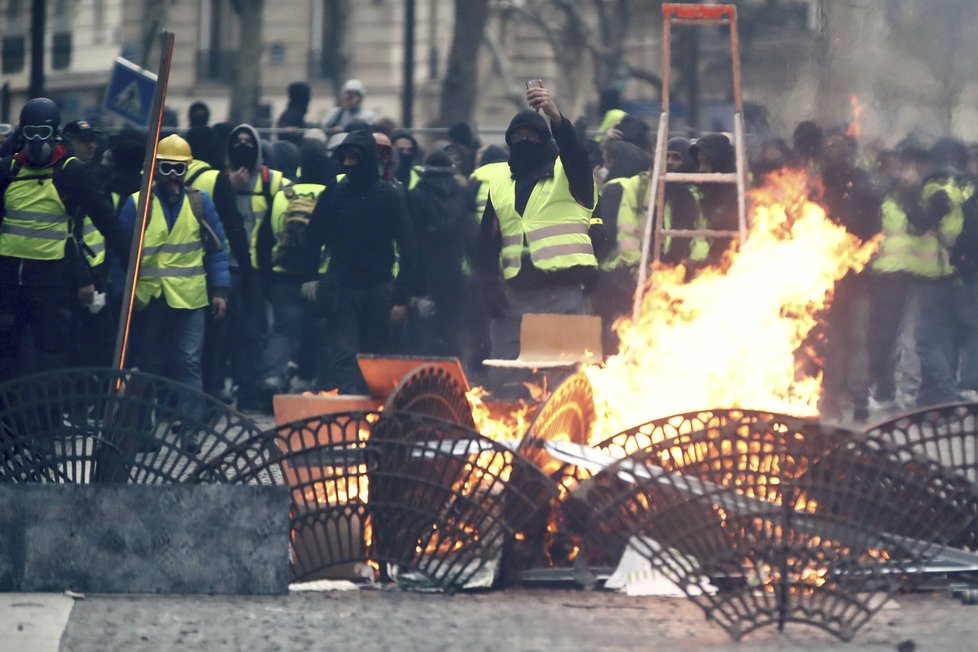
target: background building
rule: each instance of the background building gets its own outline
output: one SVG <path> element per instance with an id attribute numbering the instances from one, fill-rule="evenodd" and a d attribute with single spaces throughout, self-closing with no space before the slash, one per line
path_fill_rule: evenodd
<path id="1" fill-rule="evenodd" d="M 167 104 L 186 125 L 186 107 L 198 98 L 210 104 L 213 122 L 228 119 L 236 69 L 257 62 L 259 106 L 255 122 L 272 122 L 286 105 L 285 88 L 293 81 L 309 81 L 313 91 L 307 119 L 316 123 L 335 104 L 338 88 L 348 76 L 365 82 L 368 108 L 400 122 L 404 84 L 405 12 L 410 4 L 414 12 L 414 127 L 434 125 L 454 94 L 442 98 L 455 26 L 456 2 L 438 0 L 46 0 L 45 91 L 62 104 L 66 118 L 98 116 L 113 60 L 119 55 L 151 69 L 157 64 L 156 35 L 162 26 L 176 32 L 176 45 Z M 966 68 L 978 52 L 978 23 L 970 19 L 972 0 L 908 0 L 831 2 L 827 0 L 739 0 L 744 92 L 749 130 L 788 134 L 797 121 L 813 117 L 829 125 L 849 122 L 853 95 L 863 108 L 862 125 L 865 136 L 896 140 L 910 130 L 929 135 L 952 131 L 966 138 L 978 138 L 978 83 Z M 648 0 L 459 0 L 463 21 L 486 5 L 485 19 L 466 28 L 478 45 L 469 75 L 475 95 L 469 119 L 482 128 L 501 128 L 521 105 L 525 79 L 543 77 L 568 117 L 588 116 L 594 126 L 600 89 L 617 88 L 630 111 L 653 117 L 659 112 L 657 81 L 661 67 L 661 2 Z M 729 128 L 730 92 L 727 36 L 717 28 L 676 29 L 674 45 L 674 124 L 708 130 Z M 0 71 L 5 92 L 1 118 L 12 119 L 30 92 L 31 0 L 0 0 Z M 242 41 L 244 23 L 260 27 L 260 42 Z"/>

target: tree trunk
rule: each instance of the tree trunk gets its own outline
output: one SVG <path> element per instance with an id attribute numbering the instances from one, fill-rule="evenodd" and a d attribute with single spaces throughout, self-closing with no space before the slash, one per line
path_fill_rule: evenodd
<path id="1" fill-rule="evenodd" d="M 448 126 L 457 122 L 467 122 L 471 121 L 477 95 L 478 81 L 477 77 L 479 48 L 483 41 L 488 13 L 489 0 L 455 0 L 454 31 L 445 77 L 443 81 L 439 115 L 435 125 Z"/>
<path id="2" fill-rule="evenodd" d="M 264 0 L 232 0 L 232 6 L 238 18 L 240 29 L 239 54 L 233 78 L 229 111 L 229 121 L 233 124 L 247 123 L 253 124 L 257 115 L 259 92 L 259 74 L 262 49 L 262 25 Z"/>

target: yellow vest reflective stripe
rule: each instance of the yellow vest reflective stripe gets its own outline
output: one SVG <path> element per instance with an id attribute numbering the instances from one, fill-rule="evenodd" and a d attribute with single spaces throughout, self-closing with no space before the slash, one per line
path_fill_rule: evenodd
<path id="1" fill-rule="evenodd" d="M 897 199 L 893 196 L 887 196 L 881 206 L 883 240 L 869 267 L 873 271 L 882 273 L 909 272 L 919 274 L 923 271 L 918 265 L 918 238 L 910 234 L 908 217 Z"/>
<path id="2" fill-rule="evenodd" d="M 601 268 L 607 271 L 624 266 L 632 266 L 639 263 L 641 255 L 641 236 L 640 231 L 642 219 L 638 211 L 637 202 L 638 198 L 639 174 L 633 177 L 612 179 L 604 184 L 602 193 L 612 186 L 619 186 L 621 190 L 621 197 L 618 209 L 617 220 L 616 246 L 612 255 L 601 264 Z"/>
<path id="3" fill-rule="evenodd" d="M 268 207 L 264 190 L 264 181 L 259 173 L 252 195 L 252 209 L 256 219 L 250 238 L 250 253 L 253 267 L 257 268 L 258 264 L 257 257 L 257 235 L 259 227 L 265 218 Z M 281 188 L 290 184 L 280 171 L 269 169 L 269 196 L 274 198 Z"/>
<path id="4" fill-rule="evenodd" d="M 0 255 L 33 260 L 59 260 L 64 258 L 65 246 L 71 232 L 71 220 L 53 182 L 53 166 L 42 168 L 32 168 L 22 165 L 9 184 L 3 198 L 5 216 L 0 227 Z"/>
<path id="5" fill-rule="evenodd" d="M 510 176 L 510 169 L 507 162 L 497 162 L 483 165 L 478 168 L 471 173 L 469 178 L 479 182 L 476 197 L 476 211 L 475 215 L 477 223 L 481 223 L 487 203 L 489 195 L 490 182 L 493 178 L 498 177 L 505 178 Z"/>
<path id="6" fill-rule="evenodd" d="M 279 192 L 274 196 L 271 215 L 271 227 L 275 242 L 272 249 L 272 260 L 276 260 L 282 252 L 283 248 L 282 244 L 290 199 L 284 190 Z M 313 183 L 299 183 L 289 186 L 291 191 L 300 196 L 312 199 L 316 199 L 327 186 Z M 289 271 L 278 265 L 273 265 L 273 272 L 286 272 Z M 320 271 L 325 272 L 325 262 L 321 262 Z"/>
<path id="7" fill-rule="evenodd" d="M 581 206 L 571 195 L 566 175 L 558 158 L 554 165 L 554 176 L 537 182 L 531 193 L 522 217 L 516 210 L 515 182 L 511 178 L 497 177 L 490 180 L 490 196 L 499 221 L 502 238 L 500 262 L 505 279 L 512 279 L 519 273 L 523 252 L 527 251 L 534 266 L 543 271 L 555 271 L 576 266 L 598 267 L 588 232 L 592 210 Z"/>
<path id="8" fill-rule="evenodd" d="M 700 262 L 704 261 L 708 258 L 710 247 L 710 240 L 702 236 L 698 236 L 691 239 L 690 260 L 696 262 Z M 704 230 L 708 228 L 708 224 L 705 216 L 702 210 L 702 193 L 698 186 L 690 185 L 687 188 L 694 200 L 696 213 L 695 226 L 696 230 Z"/>
<path id="9" fill-rule="evenodd" d="M 421 177 L 420 166 L 413 166 L 410 172 L 408 185 L 408 189 L 413 189 L 417 184 L 420 180 Z"/>
<path id="10" fill-rule="evenodd" d="M 916 273 L 927 278 L 942 278 L 955 273 L 949 259 L 949 251 L 963 227 L 963 212 L 964 194 L 954 179 L 942 178 L 927 182 L 921 192 L 921 202 L 925 204 L 937 193 L 942 191 L 947 193 L 951 207 L 949 212 L 943 217 L 937 227 L 920 236 L 917 241 L 916 254 Z"/>
<path id="11" fill-rule="evenodd" d="M 150 214 L 144 237 L 139 277 L 136 289 L 136 303 L 139 308 L 145 307 L 151 300 L 162 295 L 169 307 L 181 309 L 196 309 L 208 305 L 208 299 L 204 261 L 204 245 L 197 219 L 193 213 L 189 198 L 185 196 L 178 217 L 169 231 L 159 198 L 153 196 Z M 137 192 L 132 198 L 138 204 Z"/>
<path id="12" fill-rule="evenodd" d="M 188 166 L 185 179 L 189 179 L 193 178 L 193 181 L 187 184 L 191 187 L 206 192 L 212 199 L 214 194 L 214 190 L 220 171 L 199 160 L 193 160 Z"/>
<path id="13" fill-rule="evenodd" d="M 89 263 L 92 266 L 98 266 L 105 262 L 105 251 L 106 247 L 104 237 L 101 233 L 95 226 L 90 217 L 85 216 L 82 227 L 82 240 L 87 248 L 83 248 Z"/>

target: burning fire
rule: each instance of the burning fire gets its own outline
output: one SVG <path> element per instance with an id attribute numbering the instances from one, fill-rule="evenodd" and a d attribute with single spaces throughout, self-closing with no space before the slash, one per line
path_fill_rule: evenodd
<path id="1" fill-rule="evenodd" d="M 484 399 L 491 393 L 481 387 L 473 387 L 466 393 L 471 409 L 476 431 L 488 438 L 499 442 L 517 439 L 523 436 L 529 426 L 532 419 L 531 411 L 534 406 L 522 402 L 517 409 L 499 414 L 494 413 Z"/>
<path id="2" fill-rule="evenodd" d="M 849 271 L 862 269 L 876 248 L 876 241 L 864 244 L 828 219 L 823 209 L 806 198 L 808 182 L 803 171 L 788 171 L 772 177 L 766 186 L 751 192 L 751 230 L 739 248 L 729 250 L 720 268 L 708 268 L 686 283 L 683 267 L 661 267 L 654 272 L 654 285 L 646 292 L 638 322 L 625 318 L 615 325 L 621 340 L 621 352 L 601 365 L 585 368 L 594 389 L 598 420 L 591 438 L 596 442 L 635 424 L 708 406 L 752 408 L 805 416 L 815 414 L 821 377 L 803 377 L 794 356 L 830 298 L 836 281 Z"/>
<path id="3" fill-rule="evenodd" d="M 861 135 L 861 117 L 864 109 L 856 95 L 852 95 L 850 98 L 851 110 L 851 119 L 846 132 L 847 137 L 858 139 Z"/>

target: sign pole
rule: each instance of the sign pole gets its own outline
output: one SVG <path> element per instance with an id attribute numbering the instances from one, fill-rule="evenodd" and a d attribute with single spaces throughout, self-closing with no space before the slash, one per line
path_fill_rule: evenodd
<path id="1" fill-rule="evenodd" d="M 157 146 L 162 125 L 163 106 L 166 94 L 175 38 L 173 32 L 163 30 L 160 62 L 147 137 L 141 186 L 137 208 L 137 217 L 130 249 L 129 262 L 123 294 L 112 367 L 121 371 L 125 368 L 126 349 L 128 345 L 135 295 L 146 225 L 148 221 L 152 186 L 154 178 Z"/>

